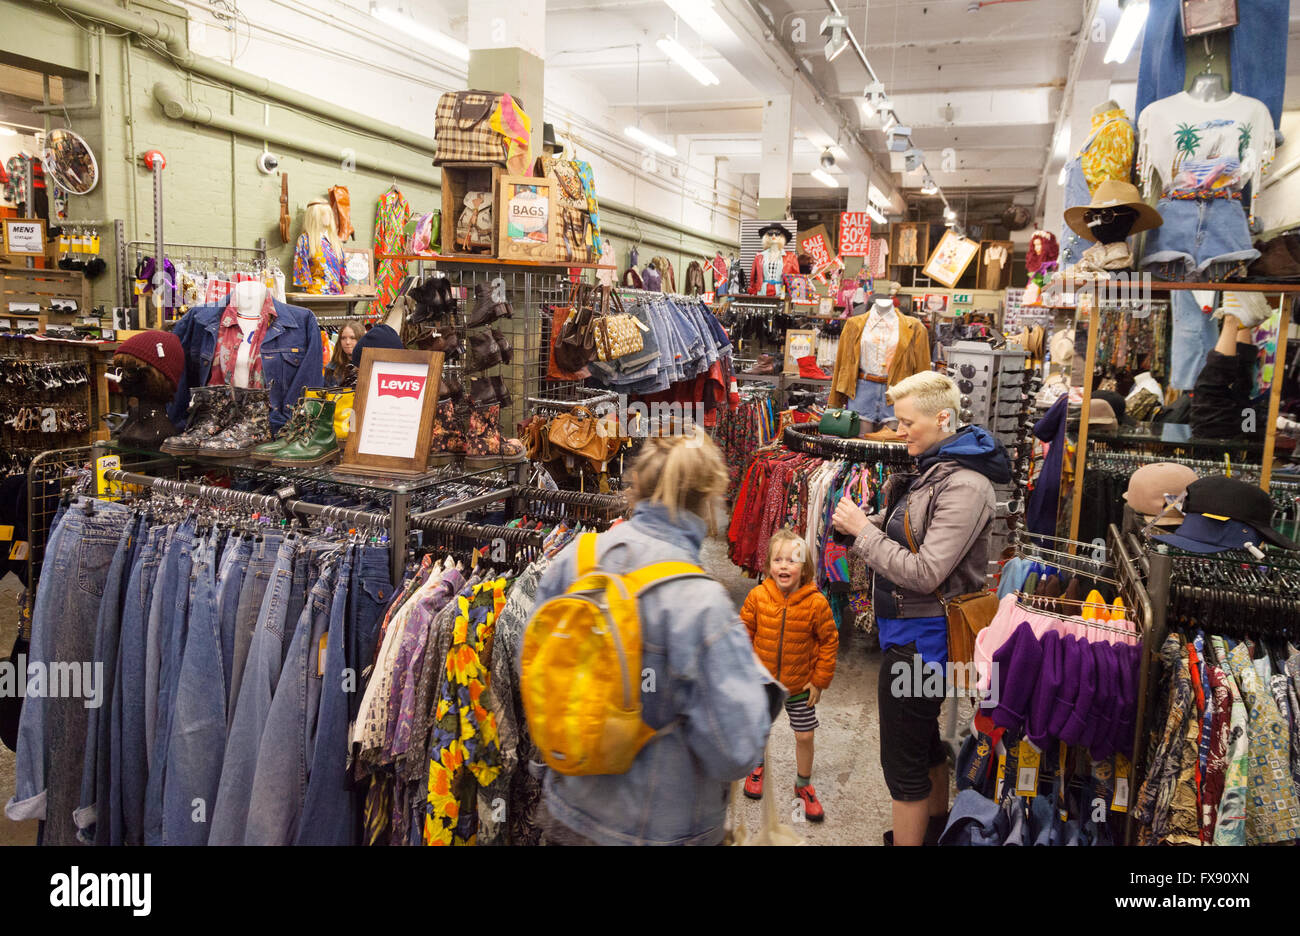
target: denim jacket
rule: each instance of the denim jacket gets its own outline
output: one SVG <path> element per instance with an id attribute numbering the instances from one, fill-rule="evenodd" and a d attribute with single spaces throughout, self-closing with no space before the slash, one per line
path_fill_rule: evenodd
<path id="1" fill-rule="evenodd" d="M 719 582 L 701 578 L 669 583 L 647 592 L 638 602 L 643 642 L 642 704 L 644 721 L 657 730 L 678 722 L 676 728 L 647 742 L 625 775 L 566 776 L 547 770 L 544 786 L 544 803 L 551 816 L 564 826 L 602 845 L 712 845 L 723 839 L 728 784 L 745 776 L 761 760 L 770 728 L 783 703 L 786 691 L 760 665 L 731 599 Z M 599 536 L 597 562 L 604 571 L 627 572 L 664 559 L 699 563 L 700 546 L 706 534 L 704 521 L 691 512 L 672 519 L 662 504 L 644 502 L 635 509 L 632 519 Z M 575 578 L 575 545 L 569 546 L 544 574 L 537 593 L 537 605 L 564 592 Z"/>
<path id="2" fill-rule="evenodd" d="M 261 346 L 261 353 L 264 379 L 270 391 L 270 423 L 273 430 L 278 430 L 288 419 L 293 406 L 306 388 L 321 387 L 323 379 L 323 356 L 319 327 L 313 313 L 309 310 L 275 301 L 276 319 L 269 325 Z M 209 379 L 216 346 L 220 318 L 228 303 L 228 299 L 217 305 L 193 307 L 173 328 L 173 333 L 180 341 L 185 353 L 185 367 L 168 415 L 177 426 L 184 426 L 191 388 L 205 386 Z"/>

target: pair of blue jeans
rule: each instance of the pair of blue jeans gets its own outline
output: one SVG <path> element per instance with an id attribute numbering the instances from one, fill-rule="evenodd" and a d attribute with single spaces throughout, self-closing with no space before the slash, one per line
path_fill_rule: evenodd
<path id="1" fill-rule="evenodd" d="M 1279 128 L 1283 107 L 1290 5 L 1286 0 L 1250 0 L 1238 4 L 1239 24 L 1228 31 L 1232 91 L 1261 100 L 1269 109 L 1275 128 Z M 1141 50 L 1136 102 L 1136 116 L 1151 102 L 1182 92 L 1187 86 L 1186 42 L 1182 29 L 1181 0 L 1151 0 Z M 1221 49 L 1222 33 L 1213 37 Z"/>
<path id="2" fill-rule="evenodd" d="M 281 533 L 268 533 L 255 540 L 250 546 L 250 554 L 240 587 L 235 612 L 227 706 L 228 729 L 232 723 L 241 690 L 249 649 L 259 619 L 264 598 L 276 567 L 280 548 L 285 539 Z"/>
<path id="3" fill-rule="evenodd" d="M 226 694 L 217 598 L 217 542 L 215 535 L 202 538 L 195 552 L 190 580 L 189 614 L 179 669 L 166 760 L 162 805 L 162 844 L 205 845 L 220 777 L 226 738 Z"/>
<path id="4" fill-rule="evenodd" d="M 111 716 L 109 792 L 109 823 L 97 823 L 96 844 L 143 844 L 143 819 L 145 787 L 148 769 L 145 735 L 145 709 L 143 691 L 145 673 L 147 624 L 156 581 L 169 531 L 167 527 L 159 526 L 148 529 L 126 586 Z M 107 827 L 107 842 L 103 838 Z"/>
<path id="5" fill-rule="evenodd" d="M 260 608 L 256 628 L 251 640 L 237 702 L 228 733 L 221 774 L 208 842 L 213 845 L 235 845 L 243 843 L 249 803 L 261 739 L 283 664 L 286 624 L 294 581 L 294 570 L 299 554 L 300 540 L 290 536 L 280 544 L 274 568 Z"/>
<path id="6" fill-rule="evenodd" d="M 175 706 L 180 684 L 180 674 L 188 627 L 195 560 L 212 564 L 214 546 L 210 540 L 199 538 L 193 520 L 186 520 L 176 531 L 169 545 L 158 587 L 161 593 L 161 617 L 158 629 L 160 654 L 154 742 L 149 761 L 149 774 L 145 796 L 145 845 L 160 845 L 164 843 L 164 795 L 172 728 L 175 718 Z"/>
<path id="7" fill-rule="evenodd" d="M 304 603 L 262 733 L 250 795 L 244 840 L 245 845 L 286 845 L 295 842 L 308 787 L 309 769 L 312 764 L 326 659 L 322 659 L 322 642 L 327 641 L 333 603 L 337 567 L 325 562 Z"/>
<path id="8" fill-rule="evenodd" d="M 108 577 L 131 514 L 124 507 L 109 503 L 96 503 L 91 514 L 81 500 L 66 510 L 49 537 L 34 607 L 28 666 L 42 663 L 48 676 L 42 694 L 28 693 L 20 716 L 15 768 L 15 793 L 4 809 L 10 820 L 44 819 L 40 840 L 46 845 L 69 845 L 79 843 L 74 816 L 80 797 L 84 746 L 90 705 L 103 680 L 94 675 L 95 629 L 87 624 L 97 620 Z"/>
<path id="9" fill-rule="evenodd" d="M 1220 324 L 1212 315 L 1204 311 L 1194 290 L 1172 290 L 1170 296 L 1172 319 L 1172 337 L 1170 353 L 1170 385 L 1172 389 L 1188 391 L 1194 389 L 1198 377 L 1207 360 L 1209 353 L 1215 348 L 1219 336 Z"/>
<path id="10" fill-rule="evenodd" d="M 220 635 L 220 646 L 224 694 L 222 702 L 223 713 L 228 709 L 230 699 L 234 653 L 239 605 L 244 580 L 248 570 L 254 543 L 250 537 L 234 535 L 226 544 L 222 554 L 216 584 L 216 602 L 217 628 Z"/>

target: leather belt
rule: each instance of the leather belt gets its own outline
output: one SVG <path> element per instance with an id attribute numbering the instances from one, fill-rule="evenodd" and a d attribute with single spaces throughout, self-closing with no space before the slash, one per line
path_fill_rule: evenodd
<path id="1" fill-rule="evenodd" d="M 888 384 L 888 378 L 884 376 L 869 375 L 860 369 L 858 375 L 858 380 L 866 380 L 874 383 L 883 384 Z"/>

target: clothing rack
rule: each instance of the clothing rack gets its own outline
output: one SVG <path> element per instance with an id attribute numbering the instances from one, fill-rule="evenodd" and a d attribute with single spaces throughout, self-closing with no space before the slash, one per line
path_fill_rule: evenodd
<path id="1" fill-rule="evenodd" d="M 807 432 L 788 425 L 783 432 L 782 444 L 790 450 L 823 457 L 861 462 L 880 461 L 892 464 L 902 464 L 912 461 L 905 445 L 900 443 L 880 442 L 827 436 L 812 432 Z"/>

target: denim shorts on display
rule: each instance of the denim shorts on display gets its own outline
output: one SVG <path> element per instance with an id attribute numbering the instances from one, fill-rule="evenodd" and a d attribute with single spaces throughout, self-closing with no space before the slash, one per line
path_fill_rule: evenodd
<path id="1" fill-rule="evenodd" d="M 1259 256 L 1259 251 L 1253 248 L 1246 216 L 1240 200 L 1227 198 L 1189 200 L 1161 198 L 1156 206 L 1164 223 L 1148 232 L 1145 252 L 1141 265 L 1145 267 L 1157 264 L 1182 264 L 1181 273 L 1203 272 L 1214 263 L 1223 262 L 1252 261 Z"/>
<path id="2" fill-rule="evenodd" d="M 862 419 L 875 423 L 895 421 L 893 407 L 886 402 L 887 385 L 864 379 L 858 379 L 855 398 L 849 404 L 849 409 L 859 414 Z"/>
<path id="3" fill-rule="evenodd" d="M 1219 321 L 1204 312 L 1194 292 L 1190 290 L 1176 290 L 1171 292 L 1172 334 L 1170 357 L 1170 385 L 1172 389 L 1187 391 L 1194 388 L 1198 376 L 1206 361 L 1208 353 L 1215 348 L 1219 334 Z"/>

